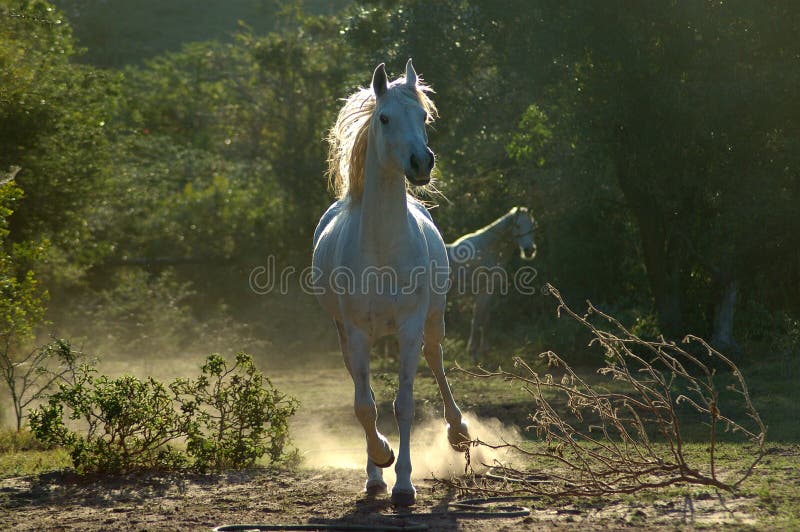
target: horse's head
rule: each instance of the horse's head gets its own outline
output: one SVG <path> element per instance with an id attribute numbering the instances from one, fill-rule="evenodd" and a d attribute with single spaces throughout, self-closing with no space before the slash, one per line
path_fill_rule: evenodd
<path id="1" fill-rule="evenodd" d="M 432 150 L 427 146 L 428 139 L 425 126 L 432 120 L 431 114 L 436 110 L 418 86 L 418 78 L 410 58 L 406 66 L 406 78 L 400 78 L 389 84 L 383 62 L 375 69 L 371 86 L 377 101 L 370 128 L 380 165 L 391 170 L 392 174 L 403 174 L 412 185 L 419 186 L 429 183 L 435 159 Z"/>
<path id="2" fill-rule="evenodd" d="M 512 233 L 520 249 L 520 256 L 526 260 L 530 260 L 535 257 L 537 249 L 534 239 L 534 234 L 536 227 L 535 223 L 529 211 L 526 207 L 515 207 L 511 213 L 513 217 Z"/>

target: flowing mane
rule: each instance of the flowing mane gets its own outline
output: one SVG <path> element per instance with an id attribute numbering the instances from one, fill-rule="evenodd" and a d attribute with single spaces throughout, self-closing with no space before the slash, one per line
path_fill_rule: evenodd
<path id="1" fill-rule="evenodd" d="M 327 137 L 329 145 L 328 154 L 328 172 L 329 186 L 339 200 L 348 197 L 352 199 L 360 199 L 364 185 L 364 173 L 369 126 L 376 104 L 375 96 L 371 88 L 361 88 L 348 97 Z M 405 77 L 393 81 L 390 86 L 399 86 L 404 96 L 419 103 L 428 115 L 427 123 L 431 123 L 438 115 L 434 102 L 426 95 L 433 90 L 419 79 L 414 88 L 405 85 Z"/>

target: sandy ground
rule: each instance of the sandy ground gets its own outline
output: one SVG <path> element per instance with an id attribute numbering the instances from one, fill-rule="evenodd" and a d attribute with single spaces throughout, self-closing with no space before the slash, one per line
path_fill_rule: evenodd
<path id="1" fill-rule="evenodd" d="M 25 530 L 207 530 L 224 524 L 243 523 L 290 524 L 323 523 L 344 528 L 349 524 L 369 525 L 376 528 L 423 522 L 431 530 L 472 530 L 477 531 L 566 529 L 599 530 L 629 527 L 660 528 L 683 528 L 754 525 L 756 521 L 742 509 L 749 501 L 741 499 L 726 499 L 709 495 L 639 504 L 611 499 L 598 504 L 567 504 L 552 506 L 534 500 L 520 503 L 532 507 L 530 516 L 510 518 L 483 518 L 448 515 L 448 503 L 457 500 L 457 494 L 432 481 L 418 481 L 418 504 L 411 510 L 394 509 L 386 496 L 367 498 L 361 490 L 361 472 L 347 469 L 285 471 L 254 470 L 217 476 L 148 477 L 132 476 L 114 479 L 77 479 L 55 473 L 37 478 L 8 479 L 0 482 L 0 495 L 3 501 L 0 519 L 4 529 Z"/>
<path id="2" fill-rule="evenodd" d="M 464 457 L 448 448 L 438 402 L 418 401 L 416 425 L 412 440 L 412 456 L 419 503 L 411 510 L 393 508 L 387 494 L 370 499 L 363 494 L 364 436 L 352 413 L 352 386 L 338 356 L 332 353 L 295 369 L 276 360 L 268 372 L 277 388 L 298 398 L 302 404 L 292 426 L 293 437 L 303 463 L 292 469 L 256 469 L 222 475 L 130 476 L 119 478 L 80 478 L 63 473 L 0 480 L 0 529 L 26 530 L 207 530 L 224 524 L 241 523 L 297 524 L 322 523 L 342 527 L 355 523 L 377 528 L 422 522 L 431 530 L 472 530 L 481 531 L 563 529 L 602 530 L 627 527 L 666 528 L 718 527 L 724 523 L 735 528 L 756 523 L 754 517 L 746 512 L 752 501 L 706 494 L 647 502 L 609 498 L 598 503 L 568 501 L 556 506 L 533 500 L 520 503 L 531 507 L 531 515 L 522 518 L 458 516 L 448 510 L 449 503 L 457 500 L 459 494 L 433 479 L 463 473 Z M 161 379 L 195 373 L 196 361 L 172 362 L 166 365 L 155 362 L 110 362 L 100 369 L 111 374 L 127 372 L 142 375 L 158 372 Z M 495 420 L 469 417 L 471 429 L 484 440 L 520 438 L 516 430 Z M 397 444 L 389 394 L 376 387 L 382 428 L 396 449 Z M 493 455 L 473 456 L 473 462 L 491 462 Z M 390 488 L 395 478 L 390 468 L 385 475 Z"/>

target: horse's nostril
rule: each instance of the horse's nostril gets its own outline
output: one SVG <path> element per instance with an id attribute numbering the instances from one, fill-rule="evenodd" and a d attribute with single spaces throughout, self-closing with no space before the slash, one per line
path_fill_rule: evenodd
<path id="1" fill-rule="evenodd" d="M 419 165 L 416 156 L 412 154 L 410 158 L 410 162 L 411 168 L 415 171 L 419 171 Z"/>
<path id="2" fill-rule="evenodd" d="M 428 170 L 429 172 L 433 169 L 435 162 L 435 157 L 433 153 L 429 150 Z"/>

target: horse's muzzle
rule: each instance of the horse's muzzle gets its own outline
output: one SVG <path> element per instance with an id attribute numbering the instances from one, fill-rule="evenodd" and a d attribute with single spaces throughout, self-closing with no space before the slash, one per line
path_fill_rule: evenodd
<path id="1" fill-rule="evenodd" d="M 415 186 L 422 186 L 428 184 L 431 179 L 431 173 L 435 163 L 435 158 L 434 154 L 430 148 L 426 147 L 425 154 L 419 159 L 416 154 L 411 153 L 405 175 L 409 182 Z"/>
<path id="2" fill-rule="evenodd" d="M 534 258 L 536 254 L 537 250 L 536 246 L 530 246 L 532 247 L 527 247 L 522 250 L 523 252 L 523 258 L 527 259 L 529 260 Z"/>

